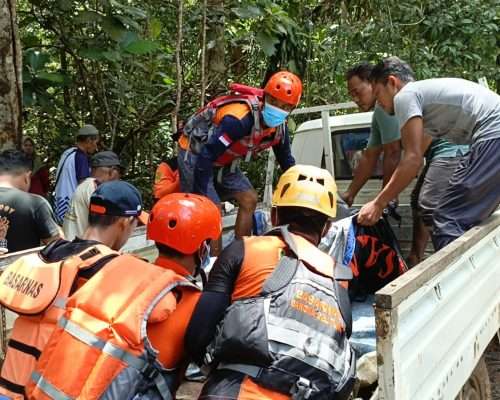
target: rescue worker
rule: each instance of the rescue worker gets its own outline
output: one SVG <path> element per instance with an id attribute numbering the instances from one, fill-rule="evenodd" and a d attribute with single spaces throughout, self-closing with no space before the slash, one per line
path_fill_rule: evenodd
<path id="1" fill-rule="evenodd" d="M 148 219 L 141 211 L 142 204 L 140 195 L 136 188 L 122 180 L 102 184 L 91 197 L 90 203 L 89 226 L 82 238 L 76 238 L 72 241 L 58 240 L 48 245 L 38 253 L 25 256 L 8 267 L 0 279 L 0 303 L 13 311 L 27 314 L 16 319 L 8 345 L 6 357 L 2 367 L 0 381 L 0 393 L 14 399 L 23 399 L 25 388 L 36 362 L 56 325 L 56 321 L 63 314 L 66 299 L 111 260 L 128 239 L 136 224 L 137 218 Z M 44 286 L 35 297 L 33 290 L 28 290 L 27 278 L 22 285 L 19 276 L 25 276 L 35 282 L 41 282 Z M 103 203 L 109 207 L 108 212 L 103 212 Z M 49 298 L 44 305 L 45 292 Z"/>
<path id="2" fill-rule="evenodd" d="M 188 120 L 184 128 L 184 134 L 179 141 L 178 163 L 182 190 L 206 195 L 218 205 L 223 200 L 235 200 L 239 207 L 235 227 L 235 237 L 250 235 L 252 230 L 252 216 L 257 204 L 258 196 L 247 177 L 243 174 L 238 165 L 240 160 L 256 154 L 272 146 L 281 169 L 285 171 L 296 163 L 290 151 L 290 140 L 286 120 L 292 110 L 298 105 L 302 92 L 302 81 L 291 72 L 281 71 L 271 76 L 263 90 L 264 94 L 263 105 L 256 105 L 257 110 L 252 110 L 252 106 L 242 101 L 237 101 L 217 107 L 213 120 L 204 122 L 206 140 L 198 150 L 193 148 L 193 135 L 190 131 L 190 121 Z"/>
<path id="3" fill-rule="evenodd" d="M 179 192 L 181 192 L 179 172 L 178 168 L 177 155 L 171 156 L 173 157 L 163 159 L 158 166 L 155 173 L 153 189 L 153 194 L 154 202 L 156 202 L 168 194 Z M 172 134 L 172 139 L 176 144 L 182 134 L 183 121 L 179 120 L 177 124 L 177 131 Z M 177 153 L 177 144 L 176 146 L 175 153 Z"/>
<path id="4" fill-rule="evenodd" d="M 153 189 L 153 193 L 154 201 L 156 202 L 165 196 L 173 193 L 180 192 L 180 181 L 178 168 L 177 161 L 177 157 L 172 157 L 161 162 L 158 166 L 156 170 L 154 184 Z"/>
<path id="5" fill-rule="evenodd" d="M 254 236 L 237 239 L 224 250 L 216 261 L 189 325 L 186 337 L 186 348 L 197 363 L 207 362 L 212 369 L 199 399 L 223 398 L 228 399 L 345 399 L 351 392 L 355 367 L 354 354 L 348 341 L 351 317 L 347 291 L 336 279 L 349 279 L 352 275 L 348 267 L 334 264 L 333 259 L 317 247 L 336 212 L 336 184 L 328 171 L 313 166 L 295 165 L 282 175 L 273 196 L 272 221 L 276 229 L 263 236 Z"/>
<path id="6" fill-rule="evenodd" d="M 408 64 L 396 57 L 389 57 L 382 60 L 373 70 L 370 78 L 379 104 L 390 114 L 394 114 L 399 121 L 404 155 L 390 181 L 374 200 L 364 205 L 358 216 L 358 223 L 371 226 L 378 221 L 387 202 L 396 196 L 409 184 L 418 171 L 422 163 L 424 144 L 434 138 L 444 138 L 458 144 L 471 144 L 469 153 L 462 159 L 450 178 L 447 186 L 432 214 L 433 226 L 432 238 L 435 249 L 439 250 L 460 236 L 467 230 L 483 221 L 497 208 L 500 202 L 500 165 L 498 161 L 498 151 L 500 147 L 500 96 L 492 91 L 473 82 L 456 78 L 440 78 L 416 81 L 412 70 Z"/>
<path id="7" fill-rule="evenodd" d="M 110 398 L 114 399 L 133 398 L 168 399 L 173 397 L 187 364 L 184 352 L 184 334 L 193 309 L 199 297 L 199 290 L 193 278 L 209 255 L 209 242 L 218 238 L 223 227 L 219 210 L 208 198 L 193 194 L 176 193 L 166 196 L 156 204 L 151 212 L 147 229 L 147 237 L 155 242 L 160 255 L 153 265 L 129 255 L 116 257 L 68 301 L 67 310 L 39 360 L 34 376 L 27 389 L 27 399 L 40 399 L 55 398 L 62 393 L 73 398 L 83 398 L 87 399 Z"/>

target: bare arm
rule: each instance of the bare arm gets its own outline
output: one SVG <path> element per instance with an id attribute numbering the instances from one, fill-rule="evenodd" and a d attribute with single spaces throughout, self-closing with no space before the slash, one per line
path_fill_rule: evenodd
<path id="1" fill-rule="evenodd" d="M 397 140 L 383 145 L 383 187 L 385 187 L 390 180 L 399 163 L 401 159 L 401 140 Z"/>
<path id="2" fill-rule="evenodd" d="M 358 216 L 358 222 L 363 225 L 372 225 L 376 223 L 382 214 L 383 209 L 391 199 L 396 198 L 402 190 L 408 186 L 417 174 L 422 164 L 423 154 L 422 150 L 425 148 L 425 141 L 423 127 L 423 121 L 421 117 L 413 117 L 401 129 L 401 135 L 402 145 L 405 151 L 403 157 L 394 172 L 390 180 L 376 198 L 362 207 Z"/>
<path id="3" fill-rule="evenodd" d="M 56 240 L 65 238 L 62 230 L 61 227 L 58 227 L 58 233 L 48 238 L 42 239 L 41 238 L 41 243 L 45 245 L 46 245 Z"/>
<path id="4" fill-rule="evenodd" d="M 381 147 L 374 147 L 372 148 L 368 148 L 363 151 L 362 156 L 356 169 L 355 175 L 346 192 L 341 195 L 344 200 L 350 207 L 359 191 L 364 185 L 371 176 L 376 166 L 377 161 L 382 149 Z"/>

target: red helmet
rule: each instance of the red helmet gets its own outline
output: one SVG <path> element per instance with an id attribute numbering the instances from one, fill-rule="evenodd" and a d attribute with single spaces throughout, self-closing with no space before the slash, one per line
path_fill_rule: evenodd
<path id="1" fill-rule="evenodd" d="M 220 212 L 217 206 L 208 198 L 200 195 L 185 193 L 174 193 L 166 196 L 157 202 L 151 211 L 147 228 L 147 238 L 154 241 L 165 245 L 184 254 L 193 254 L 199 249 L 203 242 L 208 239 L 217 240 L 222 232 L 222 221 Z"/>
<path id="2" fill-rule="evenodd" d="M 283 102 L 296 106 L 300 101 L 302 90 L 302 83 L 299 77 L 292 73 L 287 71 L 281 71 L 272 75 L 264 87 L 264 92 Z"/>

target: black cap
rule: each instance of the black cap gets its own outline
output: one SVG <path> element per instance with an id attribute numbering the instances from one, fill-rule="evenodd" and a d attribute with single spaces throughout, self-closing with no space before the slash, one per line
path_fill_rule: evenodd
<path id="1" fill-rule="evenodd" d="M 142 199 L 138 190 L 132 185 L 124 181 L 119 180 L 102 183 L 91 196 L 89 210 L 91 214 L 115 216 L 124 216 L 122 217 L 132 216 L 137 217 L 141 223 L 146 224 L 148 219 L 148 214 L 142 211 Z"/>
<path id="2" fill-rule="evenodd" d="M 91 160 L 91 167 L 111 167 L 115 166 L 122 167 L 119 158 L 115 152 L 109 151 L 103 151 L 94 155 Z"/>

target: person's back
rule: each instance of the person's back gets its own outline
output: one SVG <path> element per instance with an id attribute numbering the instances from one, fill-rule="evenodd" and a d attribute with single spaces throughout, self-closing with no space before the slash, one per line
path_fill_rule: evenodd
<path id="1" fill-rule="evenodd" d="M 312 166 L 296 166 L 283 173 L 273 197 L 273 224 L 279 227 L 262 237 L 246 237 L 236 240 L 223 251 L 213 267 L 207 284 L 193 314 L 186 337 L 187 348 L 197 362 L 204 362 L 212 368 L 210 376 L 201 393 L 200 399 L 219 398 L 244 399 L 286 399 L 302 396 L 313 399 L 322 398 L 345 399 L 351 390 L 354 371 L 354 355 L 347 339 L 350 329 L 347 291 L 335 281 L 351 278 L 352 274 L 348 268 L 335 266 L 332 258 L 317 248 L 320 238 L 329 225 L 328 219 L 334 217 L 336 208 L 334 180 L 328 172 Z"/>
<path id="2" fill-rule="evenodd" d="M 76 147 L 71 147 L 64 151 L 59 161 L 56 173 L 56 179 L 54 191 L 55 193 L 55 205 L 54 205 L 57 222 L 63 224 L 63 219 L 70 205 L 71 199 L 79 183 L 90 176 L 90 170 L 89 155 L 94 153 L 97 148 L 98 135 L 99 133 L 93 125 L 84 125 L 78 132 L 76 136 Z"/>
<path id="3" fill-rule="evenodd" d="M 159 251 L 159 257 L 155 260 L 154 264 L 174 272 L 193 282 L 210 256 L 209 244 L 211 240 L 217 240 L 222 230 L 222 220 L 218 209 L 209 199 L 199 195 L 178 193 L 174 193 L 163 197 L 152 209 L 147 228 L 147 238 L 154 241 Z M 179 368 L 175 389 L 183 373 L 188 361 L 184 347 L 184 336 L 193 310 L 200 296 L 200 291 L 187 290 L 178 297 L 176 308 L 168 319 L 160 322 L 148 324 L 148 333 L 153 346 L 159 350 L 159 361 L 167 368 Z M 169 336 L 169 341 L 164 341 L 165 335 Z"/>
<path id="4" fill-rule="evenodd" d="M 410 82 L 397 94 L 394 100 L 396 117 L 400 115 L 405 118 L 410 118 L 413 113 L 412 108 L 416 101 L 422 107 L 424 131 L 434 137 L 444 137 L 458 144 L 468 144 L 500 137 L 500 96 L 492 91 L 479 84 L 467 80 L 456 78 L 435 78 L 420 81 Z M 403 126 L 406 121 L 400 120 L 400 125 Z M 412 95 L 416 93 L 416 100 Z"/>
<path id="5" fill-rule="evenodd" d="M 160 391 L 175 391 L 182 371 L 184 330 L 197 299 L 197 288 L 192 282 L 191 276 L 202 263 L 200 250 L 208 239 L 216 239 L 222 230 L 221 218 L 217 207 L 209 200 L 200 196 L 184 194 L 166 196 L 156 204 L 151 214 L 147 237 L 156 241 L 160 254 L 155 266 L 128 255 L 116 257 L 92 280 L 69 300 L 63 326 L 52 337 L 48 347 L 52 344 L 50 352 L 42 354 L 36 374 L 39 375 L 38 383 L 45 381 L 58 382 L 54 388 L 77 398 L 86 387 L 92 388 L 92 399 L 111 392 L 115 399 L 139 390 L 135 384 L 148 389 L 148 395 L 157 396 L 155 384 Z M 93 348 L 94 339 L 83 340 L 83 346 L 74 336 L 81 338 L 75 330 L 75 324 L 86 332 L 86 338 L 94 336 L 115 352 L 104 354 Z M 27 394 L 30 399 L 43 398 L 44 386 L 35 382 L 28 387 Z M 140 362 L 148 372 L 138 376 L 135 371 Z M 116 357 L 124 352 L 128 354 L 125 367 Z M 70 369 L 61 368 L 61 364 L 69 360 L 67 354 L 72 354 Z M 121 369 L 122 373 L 120 380 L 115 378 Z M 114 329 L 101 329 L 102 324 Z M 57 344 L 62 340 L 66 342 L 64 346 Z M 193 225 L 190 216 L 196 221 Z M 154 359 L 155 363 L 145 362 Z"/>
<path id="6" fill-rule="evenodd" d="M 14 252 L 40 246 L 42 242 L 48 243 L 60 236 L 60 231 L 56 223 L 50 206 L 46 199 L 38 195 L 27 193 L 30 183 L 30 163 L 23 153 L 16 150 L 8 150 L 0 154 L 0 243 L 3 251 Z"/>
<path id="7" fill-rule="evenodd" d="M 179 172 L 178 168 L 177 157 L 175 156 L 171 158 L 161 162 L 158 166 L 156 170 L 153 189 L 153 196 L 155 201 L 157 201 L 163 197 L 169 194 L 179 192 L 181 191 Z"/>
<path id="8" fill-rule="evenodd" d="M 123 246 L 136 224 L 134 216 L 140 217 L 141 207 L 141 199 L 136 189 L 124 182 L 118 182 L 108 189 L 105 185 L 90 202 L 98 207 L 97 214 L 91 211 L 89 218 L 89 227 L 83 236 L 72 241 L 60 240 L 53 242 L 38 253 L 23 257 L 8 267 L 0 279 L 0 284 L 3 288 L 0 297 L 0 304 L 16 312 L 26 310 L 15 321 L 6 357 L 1 370 L 0 394 L 12 396 L 23 396 L 25 386 L 34 369 L 36 360 L 44 348 L 57 322 L 64 312 L 68 297 L 83 286 L 110 261 L 117 256 L 116 251 Z M 120 216 L 103 215 L 102 209 L 106 207 L 110 208 L 114 206 L 124 208 L 133 212 Z M 38 282 L 43 280 L 42 286 L 38 285 L 39 293 L 32 298 L 34 284 L 21 282 Z M 26 276 L 21 281 L 16 276 Z"/>
<path id="9" fill-rule="evenodd" d="M 69 208 L 65 215 L 63 225 L 63 230 L 65 237 L 69 240 L 79 237 L 81 238 L 88 226 L 88 219 L 90 199 L 92 194 L 97 188 L 99 184 L 113 180 L 120 179 L 121 170 L 121 164 L 119 158 L 114 152 L 108 151 L 103 151 L 94 155 L 91 160 L 92 172 L 92 176 L 86 179 L 78 185 L 72 197 Z"/>

